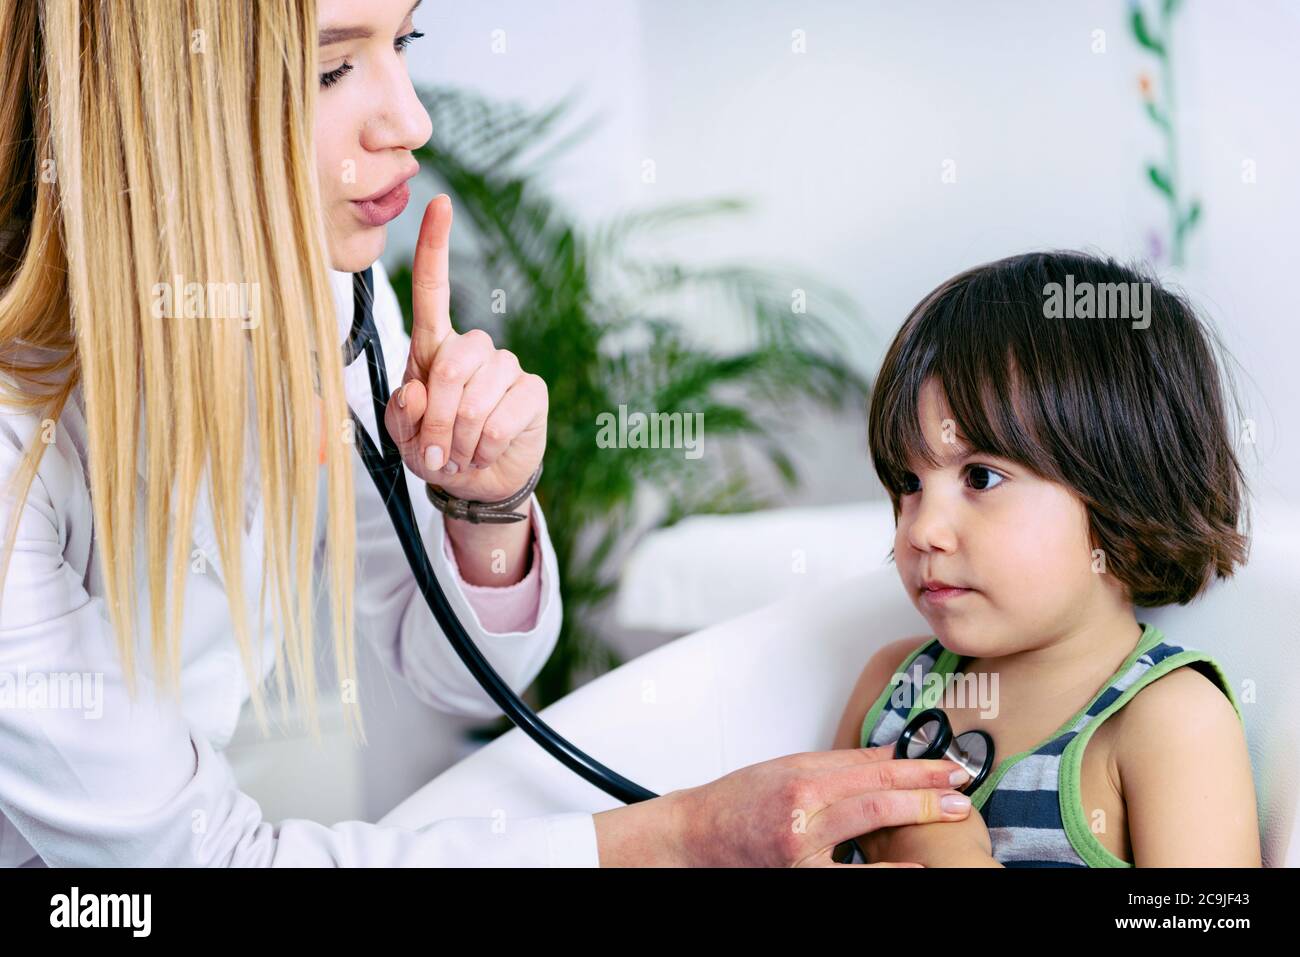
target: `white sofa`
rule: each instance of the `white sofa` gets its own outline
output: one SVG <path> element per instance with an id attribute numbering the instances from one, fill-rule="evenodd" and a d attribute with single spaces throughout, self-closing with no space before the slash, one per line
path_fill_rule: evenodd
<path id="1" fill-rule="evenodd" d="M 693 516 L 645 536 L 623 561 L 615 608 L 617 624 L 624 629 L 678 636 L 731 619 L 786 596 L 810 592 L 858 577 L 884 565 L 893 542 L 894 521 L 888 500 L 858 503 L 773 509 L 748 513 Z"/>
<path id="2" fill-rule="evenodd" d="M 886 565 L 806 591 L 671 642 L 582 687 L 541 712 L 544 719 L 598 761 L 656 793 L 704 783 L 737 768 L 780 755 L 829 748 L 847 694 L 874 649 L 901 636 L 926 632 L 927 625 L 903 592 L 893 565 Z M 1265 865 L 1300 866 L 1297 773 L 1300 756 L 1300 698 L 1294 686 L 1300 671 L 1300 511 L 1288 505 L 1256 509 L 1251 562 L 1228 582 L 1218 582 L 1192 605 L 1139 610 L 1138 619 L 1158 625 L 1174 643 L 1208 650 L 1221 660 L 1242 701 L 1256 786 Z M 563 767 L 516 728 L 444 772 L 385 816 L 380 823 L 415 827 L 446 817 L 527 816 L 564 811 L 609 809 L 618 803 Z M 721 578 L 738 572 L 724 565 Z"/>

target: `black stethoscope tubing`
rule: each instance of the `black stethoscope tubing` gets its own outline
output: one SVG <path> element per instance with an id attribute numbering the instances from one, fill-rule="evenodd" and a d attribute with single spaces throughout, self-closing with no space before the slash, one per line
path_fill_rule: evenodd
<path id="1" fill-rule="evenodd" d="M 627 805 L 659 797 L 590 757 L 545 723 L 494 670 L 467 633 L 450 604 L 431 566 L 412 508 L 402 456 L 383 423 L 389 392 L 381 344 L 372 318 L 373 288 L 372 268 L 353 275 L 354 318 L 349 337 L 342 350 L 345 369 L 364 351 L 366 355 L 379 447 L 374 442 L 354 410 L 349 409 L 361 457 L 385 505 L 420 591 L 448 640 L 468 670 L 512 722 L 570 770 Z"/>

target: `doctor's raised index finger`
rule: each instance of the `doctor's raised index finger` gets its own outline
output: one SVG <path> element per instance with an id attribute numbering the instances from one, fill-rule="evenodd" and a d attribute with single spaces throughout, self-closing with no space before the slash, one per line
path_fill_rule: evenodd
<path id="1" fill-rule="evenodd" d="M 447 194 L 440 194 L 429 203 L 422 220 L 412 268 L 412 306 L 411 361 L 408 365 L 407 378 L 416 377 L 425 380 L 439 346 L 453 331 L 450 319 L 450 279 L 449 258 L 450 238 L 453 216 L 451 200 Z"/>

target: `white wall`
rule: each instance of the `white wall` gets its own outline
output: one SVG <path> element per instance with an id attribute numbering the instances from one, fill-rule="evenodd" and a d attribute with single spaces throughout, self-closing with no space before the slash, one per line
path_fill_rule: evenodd
<path id="1" fill-rule="evenodd" d="M 609 122 L 555 171 L 554 185 L 582 217 L 596 221 L 628 206 L 724 195 L 744 196 L 757 204 L 751 216 L 674 239 L 667 251 L 685 256 L 766 261 L 794 266 L 850 292 L 863 311 L 852 359 L 871 374 L 909 308 L 939 281 L 975 263 L 1029 249 L 1068 245 L 1130 257 L 1146 255 L 1148 231 L 1165 226 L 1166 211 L 1142 176 L 1144 160 L 1161 158 L 1163 146 L 1141 109 L 1136 76 L 1155 64 L 1129 37 L 1124 0 L 1047 4 L 1026 2 L 928 3 L 738 0 L 632 2 L 483 0 L 471 5 L 425 4 L 416 21 L 429 35 L 409 54 L 416 81 L 456 83 L 538 105 L 581 90 L 585 106 Z M 1286 0 L 1239 5 L 1187 1 L 1174 37 L 1183 179 L 1206 209 L 1183 275 L 1167 274 L 1197 296 L 1252 379 L 1241 382 L 1247 414 L 1256 420 L 1259 462 L 1246 455 L 1261 490 L 1300 500 L 1300 440 L 1286 424 L 1300 421 L 1300 396 L 1286 386 L 1297 344 L 1285 288 L 1294 251 L 1300 187 L 1288 168 L 1300 157 L 1293 93 L 1300 85 L 1300 13 Z M 795 502 L 839 501 L 880 495 L 865 452 L 865 424 L 859 413 L 841 422 L 799 423 L 789 441 L 808 466 L 809 486 Z M 391 254 L 409 250 L 421 209 L 416 203 L 394 229 Z M 738 342 L 739 327 L 716 319 L 697 331 L 722 346 Z M 1241 183 L 1244 159 L 1255 160 L 1258 182 Z M 642 160 L 655 161 L 656 183 L 641 182 Z M 492 33 L 504 29 L 508 52 L 492 53 Z M 946 160 L 955 163 L 956 183 L 940 181 Z M 791 52 L 796 29 L 806 37 L 806 53 Z M 1096 29 L 1105 32 L 1105 53 L 1093 52 Z"/>
<path id="2" fill-rule="evenodd" d="M 1257 494 L 1300 501 L 1300 392 L 1294 387 L 1300 340 L 1295 291 L 1300 233 L 1300 181 L 1295 174 L 1300 157 L 1300 124 L 1295 95 L 1300 88 L 1300 3 L 1276 0 L 1242 5 L 1191 3 L 1186 37 L 1188 68 L 1180 76 L 1183 100 L 1197 107 L 1186 112 L 1187 167 L 1205 198 L 1209 216 L 1192 251 L 1185 286 L 1210 310 L 1250 381 L 1242 384 L 1258 429 Z M 1256 167 L 1257 183 L 1243 183 L 1243 163 L 1250 159 Z"/>
<path id="3" fill-rule="evenodd" d="M 574 94 L 580 101 L 573 120 L 602 119 L 599 127 L 553 167 L 553 189 L 578 215 L 595 220 L 634 201 L 634 179 L 644 137 L 646 70 L 644 66 L 639 4 L 630 0 L 562 0 L 543 4 L 526 0 L 482 0 L 458 4 L 428 0 L 415 13 L 414 24 L 427 35 L 407 50 L 408 68 L 416 85 L 451 85 L 469 88 L 491 97 L 542 107 Z M 415 202 L 391 228 L 386 261 L 412 250 L 424 205 Z M 504 52 L 497 52 L 497 30 L 504 34 Z"/>

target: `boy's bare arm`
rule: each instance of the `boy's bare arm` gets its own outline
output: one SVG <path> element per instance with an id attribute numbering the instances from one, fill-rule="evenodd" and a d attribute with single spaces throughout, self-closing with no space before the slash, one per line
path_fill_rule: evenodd
<path id="1" fill-rule="evenodd" d="M 971 813 L 962 821 L 939 822 L 882 829 L 857 839 L 869 862 L 887 861 L 920 863 L 928 867 L 1002 867 L 991 855 L 991 841 L 983 817 L 973 808 Z"/>
<path id="2" fill-rule="evenodd" d="M 1215 866 L 1259 867 L 1261 858 L 1253 777 L 1242 724 L 1224 693 L 1192 667 L 1180 667 L 1140 691 L 1115 717 L 1121 719 L 1116 760 L 1121 782 L 1134 863 L 1138 867 Z"/>

